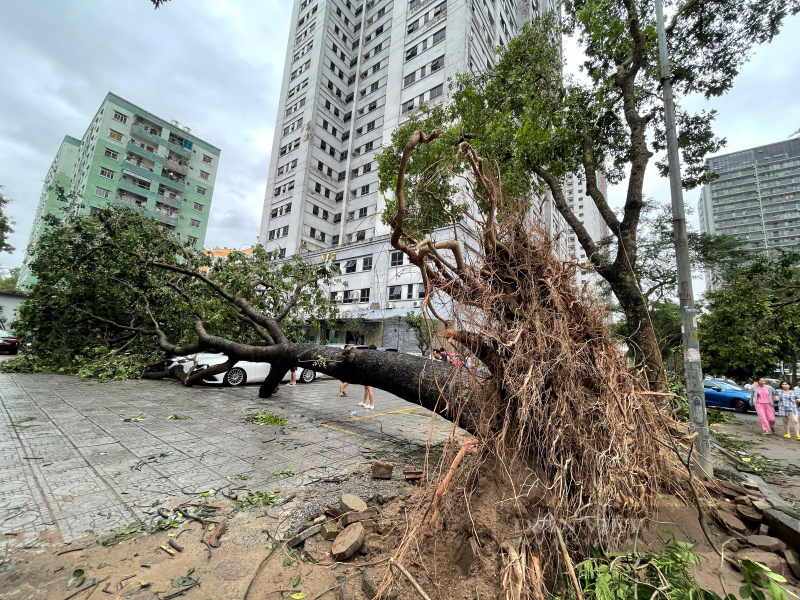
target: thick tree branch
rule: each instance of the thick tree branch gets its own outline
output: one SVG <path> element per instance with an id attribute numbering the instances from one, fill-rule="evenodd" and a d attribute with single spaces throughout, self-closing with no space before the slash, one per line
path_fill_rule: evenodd
<path id="1" fill-rule="evenodd" d="M 296 306 L 300 298 L 302 290 L 307 286 L 315 283 L 318 279 L 314 278 L 303 281 L 297 284 L 293 293 L 286 305 L 275 317 L 275 321 L 279 323 L 288 315 L 292 308 Z"/>

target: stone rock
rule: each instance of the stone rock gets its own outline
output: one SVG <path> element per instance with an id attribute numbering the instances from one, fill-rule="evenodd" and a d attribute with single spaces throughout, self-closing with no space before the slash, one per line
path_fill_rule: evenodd
<path id="1" fill-rule="evenodd" d="M 722 510 L 718 511 L 717 518 L 719 524 L 728 530 L 735 533 L 744 534 L 748 534 L 748 529 L 740 519 Z"/>
<path id="2" fill-rule="evenodd" d="M 362 581 L 360 577 L 349 577 L 339 589 L 338 600 L 365 600 L 366 597 L 362 591 Z M 372 600 L 371 598 L 366 600 Z"/>
<path id="3" fill-rule="evenodd" d="M 773 508 L 764 512 L 764 520 L 769 526 L 772 535 L 781 539 L 790 547 L 797 552 L 800 552 L 800 519 L 786 513 L 785 511 Z"/>
<path id="4" fill-rule="evenodd" d="M 752 535 L 747 537 L 747 543 L 761 550 L 768 552 L 779 552 L 781 549 L 781 541 L 778 539 L 770 536 L 762 535 Z"/>
<path id="5" fill-rule="evenodd" d="M 287 541 L 287 546 L 290 548 L 294 548 L 298 546 L 306 540 L 320 531 L 322 525 L 314 525 L 306 529 L 296 535 L 292 538 Z"/>
<path id="6" fill-rule="evenodd" d="M 763 500 L 753 500 L 753 507 L 763 513 L 772 508 L 772 507 L 767 501 Z"/>
<path id="7" fill-rule="evenodd" d="M 740 541 L 735 538 L 731 538 L 725 541 L 725 547 L 732 552 L 738 552 L 742 547 Z"/>
<path id="8" fill-rule="evenodd" d="M 730 483 L 722 480 L 718 480 L 714 483 L 716 483 L 721 493 L 729 498 L 734 499 L 740 496 L 747 495 L 747 490 L 735 484 Z"/>
<path id="9" fill-rule="evenodd" d="M 744 496 L 736 496 L 735 500 L 737 504 L 746 505 L 751 505 L 752 503 L 750 496 L 746 495 L 742 495 Z"/>
<path id="10" fill-rule="evenodd" d="M 780 575 L 786 576 L 788 573 L 788 566 L 781 556 L 771 552 L 767 552 L 759 549 L 752 548 L 742 550 L 736 554 L 736 558 L 740 560 L 745 558 L 762 563 L 767 566 L 770 570 Z"/>
<path id="11" fill-rule="evenodd" d="M 363 512 L 367 510 L 367 504 L 360 498 L 352 494 L 344 494 L 340 500 L 340 507 L 341 513 L 352 512 Z"/>
<path id="12" fill-rule="evenodd" d="M 323 539 L 327 541 L 332 541 L 338 536 L 339 532 L 338 526 L 334 522 L 330 522 L 322 524 L 321 529 L 321 534 Z"/>
<path id="13" fill-rule="evenodd" d="M 332 554 L 336 560 L 346 560 L 356 553 L 363 543 L 365 536 L 365 531 L 363 526 L 359 521 L 349 526 L 337 536 L 332 545 Z"/>
<path id="14" fill-rule="evenodd" d="M 378 595 L 385 571 L 385 569 L 377 568 L 367 568 L 362 574 L 362 590 L 367 598 L 377 600 L 396 600 L 397 596 L 397 589 L 392 583 L 382 594 Z"/>
<path id="15" fill-rule="evenodd" d="M 762 519 L 762 514 L 755 509 L 745 505 L 738 505 L 736 509 L 738 516 L 745 522 L 749 524 L 753 525 L 761 523 Z"/>
<path id="16" fill-rule="evenodd" d="M 327 518 L 325 515 L 321 515 L 319 516 L 313 520 L 313 524 L 324 524 Z"/>
<path id="17" fill-rule="evenodd" d="M 319 537 L 314 536 L 306 540 L 304 547 L 304 552 L 316 563 L 322 565 L 331 565 L 334 561 L 331 549 L 332 545 L 330 541 L 326 541 Z"/>
<path id="18" fill-rule="evenodd" d="M 783 553 L 789 568 L 796 579 L 800 580 L 800 557 L 795 551 L 790 549 L 786 549 Z"/>
<path id="19" fill-rule="evenodd" d="M 746 480 L 742 482 L 742 486 L 748 490 L 759 491 L 760 489 L 758 485 L 755 481 L 750 480 Z M 729 486 L 733 484 L 728 484 Z"/>
<path id="20" fill-rule="evenodd" d="M 759 527 L 759 535 L 764 536 L 768 536 L 770 532 L 767 524 L 761 524 Z"/>
<path id="21" fill-rule="evenodd" d="M 347 526 L 356 522 L 365 521 L 376 517 L 376 510 L 367 510 L 362 512 L 350 512 L 345 514 L 342 518 L 342 525 Z"/>
<path id="22" fill-rule="evenodd" d="M 474 537 L 470 536 L 463 544 L 456 561 L 462 572 L 466 576 L 468 575 L 472 566 L 479 558 L 479 547 L 477 542 Z"/>
<path id="23" fill-rule="evenodd" d="M 393 464 L 387 461 L 382 460 L 378 460 L 373 464 L 372 469 L 372 479 L 391 479 L 392 475 L 393 468 Z"/>

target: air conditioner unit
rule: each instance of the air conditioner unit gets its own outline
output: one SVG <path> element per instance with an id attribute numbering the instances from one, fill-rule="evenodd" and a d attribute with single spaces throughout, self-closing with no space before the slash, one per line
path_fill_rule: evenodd
<path id="1" fill-rule="evenodd" d="M 423 302 L 424 301 L 418 300 L 413 302 L 413 307 L 417 308 L 422 306 Z"/>
<path id="2" fill-rule="evenodd" d="M 387 302 L 385 306 L 386 309 L 394 309 L 395 307 L 395 303 L 393 302 Z"/>

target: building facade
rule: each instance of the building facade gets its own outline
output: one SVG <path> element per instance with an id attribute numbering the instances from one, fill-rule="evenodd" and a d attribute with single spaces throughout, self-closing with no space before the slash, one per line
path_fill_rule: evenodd
<path id="1" fill-rule="evenodd" d="M 61 219 L 64 215 L 64 211 L 68 208 L 58 198 L 57 189 L 62 188 L 65 193 L 70 191 L 72 174 L 81 144 L 80 140 L 67 135 L 63 140 L 45 178 L 40 197 L 34 217 L 32 228 L 24 254 L 18 277 L 18 287 L 26 289 L 33 281 L 30 269 L 30 263 L 35 245 L 42 233 L 45 224 L 44 217 L 49 214 Z"/>
<path id="2" fill-rule="evenodd" d="M 708 159 L 707 164 L 718 177 L 712 183 L 702 187 L 698 207 L 701 229 L 705 233 L 731 235 L 742 241 L 747 249 L 763 251 L 780 248 L 800 248 L 800 137 Z"/>
<path id="3" fill-rule="evenodd" d="M 93 211 L 111 205 L 126 207 L 139 211 L 157 220 L 163 229 L 174 232 L 184 241 L 201 246 L 204 242 L 221 150 L 192 134 L 189 127 L 182 126 L 176 121 L 167 121 L 109 92 L 76 148 L 73 138 L 66 138 L 54 162 L 63 178 L 68 175 L 72 201 L 63 211 L 71 215 L 89 214 Z M 49 210 L 43 210 L 34 223 L 35 240 L 41 232 L 41 219 Z M 51 182 L 46 181 L 41 198 L 50 197 Z M 30 276 L 26 273 L 26 282 L 30 284 Z"/>
<path id="4" fill-rule="evenodd" d="M 447 97 L 447 81 L 458 73 L 476 73 L 494 65 L 496 46 L 505 45 L 534 14 L 550 8 L 533 0 L 400 0 L 369 0 L 365 2 L 346 0 L 301 0 L 294 7 L 259 240 L 281 256 L 318 251 L 348 243 L 364 242 L 389 233 L 379 220 L 386 204 L 378 191 L 378 176 L 375 155 L 390 140 L 393 129 L 422 103 L 435 104 Z"/>

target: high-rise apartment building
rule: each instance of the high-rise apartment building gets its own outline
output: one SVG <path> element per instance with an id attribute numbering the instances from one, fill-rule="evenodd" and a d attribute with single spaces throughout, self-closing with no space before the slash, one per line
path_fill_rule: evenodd
<path id="1" fill-rule="evenodd" d="M 573 212 L 582 223 L 593 240 L 597 242 L 609 235 L 609 229 L 592 198 L 586 193 L 586 185 L 582 175 L 570 175 L 565 178 L 563 190 L 568 204 Z M 581 265 L 587 264 L 587 257 L 585 251 L 579 242 L 575 233 L 567 228 L 568 246 L 569 256 Z M 576 283 L 581 287 L 585 284 L 596 287 L 602 279 L 593 269 L 579 269 L 576 273 Z M 604 198 L 607 198 L 607 182 L 605 176 L 597 173 L 597 186 Z"/>
<path id="2" fill-rule="evenodd" d="M 218 148 L 192 134 L 189 128 L 182 126 L 176 121 L 167 121 L 109 92 L 80 141 L 66 137 L 46 179 L 27 251 L 32 252 L 42 228 L 42 219 L 45 214 L 57 214 L 52 190 L 57 178 L 72 192 L 72 203 L 63 210 L 73 215 L 86 214 L 111 204 L 137 210 L 157 220 L 163 229 L 175 232 L 183 240 L 202 247 L 204 242 L 220 154 Z M 31 257 L 26 253 L 23 269 L 26 278 L 19 277 L 22 287 L 30 283 L 28 266 Z"/>
<path id="3" fill-rule="evenodd" d="M 800 247 L 800 137 L 708 159 L 707 164 L 718 177 L 710 184 L 702 187 L 698 208 L 702 232 L 730 235 L 742 240 L 747 248 L 754 250 L 768 250 L 778 248 Z"/>
<path id="4" fill-rule="evenodd" d="M 36 212 L 34 216 L 33 224 L 18 277 L 18 287 L 27 287 L 32 281 L 30 270 L 30 263 L 33 247 L 40 236 L 45 225 L 44 217 L 49 214 L 61 219 L 67 207 L 59 200 L 56 191 L 58 187 L 68 192 L 71 185 L 71 179 L 81 143 L 79 139 L 66 135 L 63 140 L 45 178 Z"/>
<path id="5" fill-rule="evenodd" d="M 410 311 L 418 311 L 425 297 L 418 268 L 409 265 L 389 244 L 389 227 L 380 222 L 386 204 L 378 189 L 378 170 L 374 155 L 390 142 L 392 131 L 423 103 L 429 105 L 444 101 L 448 94 L 448 80 L 459 73 L 478 73 L 493 66 L 496 60 L 495 47 L 505 46 L 533 16 L 551 8 L 550 1 L 520 0 L 300 0 L 294 6 L 259 239 L 266 248 L 285 258 L 301 253 L 309 260 L 332 260 L 339 263 L 343 276 L 329 291 L 331 301 L 341 304 L 339 325 L 325 332 L 315 332 L 318 341 L 371 343 L 413 351 L 417 345 L 413 333 L 407 330 L 401 317 Z M 560 215 L 547 200 L 532 202 L 532 217 L 552 233 L 567 228 Z M 346 330 L 350 318 L 364 319 L 372 326 L 366 334 Z M 558 238 L 560 253 L 567 258 L 567 241 L 565 236 Z M 452 231 L 436 231 L 439 240 L 453 236 Z M 469 239 L 470 232 L 462 228 L 462 239 Z"/>
<path id="6" fill-rule="evenodd" d="M 283 256 L 368 240 L 389 231 L 379 221 L 385 205 L 378 191 L 378 173 L 374 156 L 389 139 L 394 128 L 422 103 L 440 103 L 447 94 L 447 80 L 459 73 L 481 71 L 494 65 L 496 46 L 505 45 L 534 14 L 549 9 L 535 0 L 398 0 L 301 0 L 294 7 L 259 241 Z"/>

